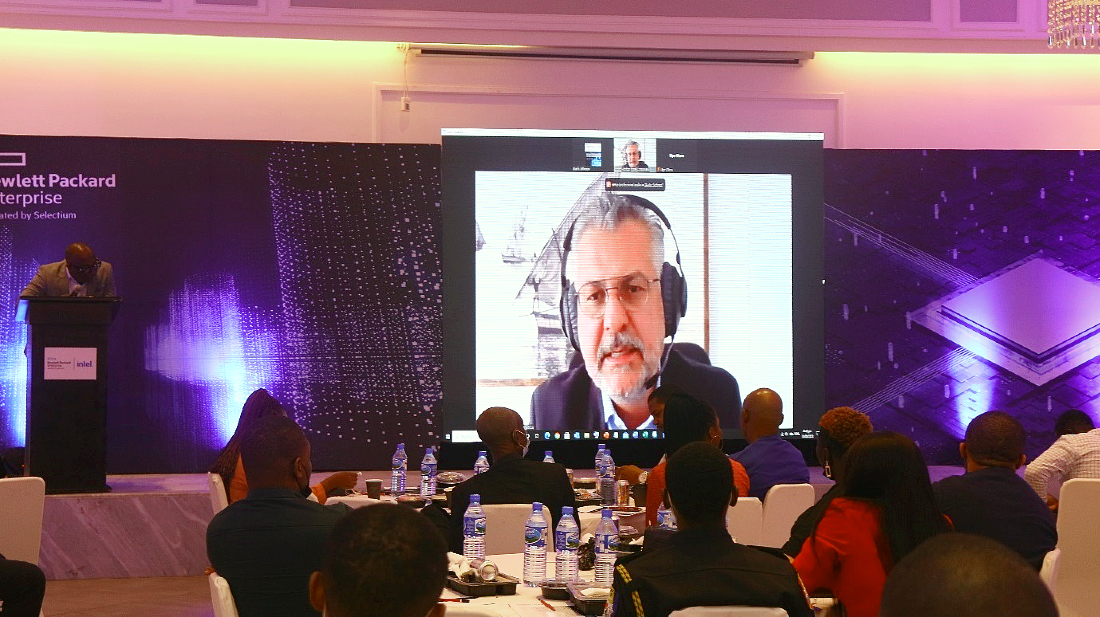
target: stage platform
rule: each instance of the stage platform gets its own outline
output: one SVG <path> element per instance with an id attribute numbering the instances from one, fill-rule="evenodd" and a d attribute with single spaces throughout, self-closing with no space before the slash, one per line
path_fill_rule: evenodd
<path id="1" fill-rule="evenodd" d="M 45 501 L 43 531 L 39 564 L 49 580 L 192 576 L 201 575 L 209 564 L 205 549 L 205 530 L 213 514 L 205 474 L 174 474 L 170 475 L 112 475 L 107 478 L 113 492 L 92 494 L 47 495 Z M 819 495 L 827 490 L 830 483 L 821 474 L 820 468 L 810 467 L 810 477 Z M 961 466 L 929 468 L 933 481 L 962 473 Z M 388 485 L 388 471 L 363 472 L 367 478 L 380 478 Z M 577 477 L 593 476 L 593 470 L 576 470 Z M 312 479 L 315 484 L 329 473 L 316 473 Z M 410 482 L 418 482 L 418 474 L 410 472 Z"/>

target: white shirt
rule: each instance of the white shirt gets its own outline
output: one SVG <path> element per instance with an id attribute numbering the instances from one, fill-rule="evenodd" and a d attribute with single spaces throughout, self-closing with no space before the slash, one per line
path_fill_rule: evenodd
<path id="1" fill-rule="evenodd" d="M 74 279 L 66 266 L 66 274 L 68 278 L 69 288 L 69 296 L 87 297 L 87 292 L 85 286 L 81 284 Z"/>
<path id="2" fill-rule="evenodd" d="M 1025 472 L 1025 479 L 1041 498 L 1045 499 L 1048 494 L 1048 484 L 1052 480 L 1063 482 L 1076 478 L 1085 478 L 1100 479 L 1100 427 L 1087 432 L 1062 436 L 1048 449 L 1027 466 Z"/>
<path id="3" fill-rule="evenodd" d="M 606 430 L 615 430 L 619 431 L 632 430 L 651 430 L 657 428 L 655 424 L 652 415 L 640 425 L 634 429 L 628 429 L 623 421 L 618 415 L 613 402 L 607 394 L 601 391 L 601 398 L 604 421 Z"/>

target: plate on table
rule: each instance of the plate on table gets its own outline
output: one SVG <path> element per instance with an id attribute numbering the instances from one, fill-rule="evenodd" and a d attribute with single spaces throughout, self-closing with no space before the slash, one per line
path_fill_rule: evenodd
<path id="1" fill-rule="evenodd" d="M 571 603 L 577 611 L 585 615 L 602 615 L 609 597 L 609 589 L 582 582 L 568 584 L 569 595 Z"/>

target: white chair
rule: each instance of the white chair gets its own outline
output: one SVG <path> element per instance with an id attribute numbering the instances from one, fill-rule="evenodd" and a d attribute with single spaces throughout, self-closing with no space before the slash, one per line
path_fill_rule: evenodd
<path id="1" fill-rule="evenodd" d="M 10 559 L 38 564 L 40 551 L 45 493 L 45 481 L 39 477 L 18 477 L 0 479 L 0 521 L 4 521 L 4 529 L 0 536 L 0 553 Z"/>
<path id="2" fill-rule="evenodd" d="M 735 506 L 727 509 L 727 529 L 731 536 L 740 544 L 753 545 L 759 545 L 761 540 L 762 518 L 762 505 L 759 498 L 751 497 L 743 497 L 737 499 Z"/>
<path id="3" fill-rule="evenodd" d="M 207 473 L 208 483 L 208 488 L 212 506 L 214 513 L 216 514 L 228 506 L 228 495 L 221 475 L 216 473 Z"/>
<path id="4" fill-rule="evenodd" d="M 760 545 L 779 549 L 789 539 L 792 526 L 797 518 L 815 503 L 815 491 L 811 484 L 780 484 L 772 487 L 765 496 L 763 503 L 763 513 Z"/>
<path id="5" fill-rule="evenodd" d="M 208 575 L 208 580 L 214 612 L 214 617 L 239 617 L 228 581 L 215 572 Z"/>
<path id="6" fill-rule="evenodd" d="M 485 555 L 493 555 L 523 552 L 525 545 L 524 535 L 525 523 L 531 512 L 531 504 L 482 504 L 486 519 Z M 553 539 L 552 518 L 545 507 L 543 512 L 548 524 L 547 543 L 547 551 L 553 551 Z"/>
<path id="7" fill-rule="evenodd" d="M 1073 479 L 1064 483 L 1061 489 L 1057 525 L 1058 539 L 1056 561 L 1051 569 L 1049 583 L 1060 614 L 1064 617 L 1096 615 L 1096 583 L 1100 578 L 1100 560 L 1096 559 L 1100 551 L 1100 525 L 1096 525 L 1096 513 L 1100 505 L 1100 479 Z"/>
<path id="8" fill-rule="evenodd" d="M 447 607 L 445 613 L 445 617 L 504 617 L 498 612 L 486 607 L 466 605 L 462 605 L 447 603 Z"/>
<path id="9" fill-rule="evenodd" d="M 717 607 L 691 607 L 671 612 L 668 617 L 787 617 L 788 613 L 784 609 L 773 607 L 727 606 L 719 606 Z"/>
<path id="10" fill-rule="evenodd" d="M 1053 590 L 1056 583 L 1056 576 L 1060 554 L 1060 550 L 1056 547 L 1045 555 L 1043 561 L 1040 572 L 1040 577 L 1053 594 Z"/>

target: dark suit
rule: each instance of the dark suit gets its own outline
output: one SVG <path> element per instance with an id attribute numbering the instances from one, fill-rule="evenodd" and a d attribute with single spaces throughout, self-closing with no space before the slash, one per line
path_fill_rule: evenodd
<path id="1" fill-rule="evenodd" d="M 313 571 L 321 569 L 324 545 L 336 521 L 351 510 L 345 505 L 324 506 L 308 500 L 295 491 L 287 489 L 251 489 L 246 498 L 230 505 L 214 516 L 207 530 L 207 551 L 210 562 L 219 575 L 228 580 L 240 617 L 258 616 L 314 616 L 318 614 L 309 604 L 308 581 Z"/>
<path id="2" fill-rule="evenodd" d="M 793 567 L 785 558 L 763 550 L 734 543 L 726 531 L 720 528 L 696 528 L 677 532 L 660 548 L 620 558 L 616 563 L 612 595 L 614 617 L 632 617 L 639 614 L 637 607 L 642 606 L 645 616 L 666 616 L 672 611 L 695 606 L 749 606 L 782 608 L 792 617 L 810 617 L 814 614 L 809 607 Z"/>
<path id="3" fill-rule="evenodd" d="M 462 520 L 469 503 L 470 494 L 480 494 L 482 504 L 527 504 L 538 501 L 544 505 L 544 513 L 549 512 L 552 519 L 551 533 L 558 523 L 563 506 L 575 507 L 575 495 L 563 465 L 523 459 L 517 453 L 493 462 L 489 470 L 454 487 L 451 496 L 452 511 L 448 539 L 451 552 L 462 553 Z"/>
<path id="4" fill-rule="evenodd" d="M 19 296 L 36 296 L 59 297 L 69 295 L 69 282 L 66 262 L 62 260 L 40 266 L 32 279 L 21 292 Z M 97 297 L 113 297 L 117 295 L 113 276 L 113 270 L 110 263 L 102 261 L 90 280 L 84 285 L 85 295 Z"/>
<path id="5" fill-rule="evenodd" d="M 934 497 L 942 513 L 950 518 L 956 531 L 981 535 L 1000 542 L 1018 553 L 1038 570 L 1046 553 L 1055 548 L 1057 541 L 1055 520 L 1049 508 L 1030 486 L 1011 469 L 999 467 L 989 467 L 959 476 L 948 477 L 932 485 Z"/>
<path id="6" fill-rule="evenodd" d="M 39 617 L 46 587 L 46 577 L 37 565 L 26 562 L 6 559 L 0 554 L 0 613 L 5 617 Z"/>
<path id="7" fill-rule="evenodd" d="M 601 392 L 593 383 L 582 361 L 565 372 L 555 376 L 538 386 L 532 396 L 532 420 L 534 428 L 540 430 L 604 430 Z M 721 425 L 725 427 L 735 427 L 739 425 L 741 401 L 736 379 L 722 369 L 689 357 L 678 343 L 670 350 L 661 380 L 661 385 L 672 385 L 710 404 L 717 411 Z"/>

